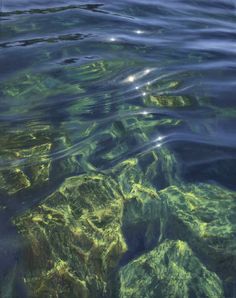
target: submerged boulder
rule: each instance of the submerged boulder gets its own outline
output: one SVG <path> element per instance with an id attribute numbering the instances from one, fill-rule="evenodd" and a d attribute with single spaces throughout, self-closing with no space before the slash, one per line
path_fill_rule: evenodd
<path id="1" fill-rule="evenodd" d="M 66 179 L 59 189 L 47 198 L 36 208 L 17 218 L 14 222 L 25 242 L 25 247 L 23 261 L 25 283 L 31 297 L 112 297 L 113 287 L 116 276 L 114 271 L 120 259 L 127 249 L 121 230 L 121 222 L 123 210 L 123 197 L 116 182 L 107 176 L 99 174 L 95 175 L 83 175 Z"/>
<path id="2" fill-rule="evenodd" d="M 129 263 L 120 270 L 120 298 L 176 298 L 201 297 L 218 298 L 223 297 L 223 291 L 221 282 L 217 275 L 206 268 L 193 253 L 187 243 L 177 240 L 179 241 L 166 241 L 150 252 L 143 255 Z"/>
<path id="3" fill-rule="evenodd" d="M 236 241 L 235 237 L 236 231 L 235 221 L 236 199 L 236 193 L 218 186 L 209 184 L 184 184 L 173 185 L 158 192 L 150 186 L 141 185 L 136 178 L 132 183 L 132 187 L 126 190 L 123 218 L 123 230 L 128 246 L 128 251 L 124 258 L 122 264 L 126 264 L 136 257 L 149 251 L 165 240 L 184 241 L 199 259 L 198 260 L 221 278 L 224 289 L 224 293 L 225 297 L 232 297 L 235 285 L 236 259 Z M 186 297 L 166 294 L 166 296 L 159 295 L 161 297 Z M 127 179 L 120 180 L 128 182 L 132 181 L 127 175 Z M 167 273 L 174 278 L 173 272 Z M 123 296 L 125 297 L 140 297 L 135 295 L 131 296 Z M 160 297 L 151 295 L 142 297 Z M 199 297 L 204 297 L 200 295 L 196 294 Z M 213 295 L 206 297 L 215 297 Z M 155 282 L 153 286 L 155 289 Z"/>
<path id="4" fill-rule="evenodd" d="M 175 239 L 180 239 L 188 242 L 192 249 L 216 272 L 227 282 L 231 283 L 235 280 L 236 264 L 236 223 L 235 219 L 236 207 L 236 193 L 215 185 L 205 184 L 188 184 L 177 187 L 178 186 L 172 186 L 162 190 L 159 194 L 164 206 L 166 219 L 165 230 L 165 237 Z"/>

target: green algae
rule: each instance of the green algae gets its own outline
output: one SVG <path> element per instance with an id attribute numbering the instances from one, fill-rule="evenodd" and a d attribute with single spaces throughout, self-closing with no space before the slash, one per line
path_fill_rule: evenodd
<path id="1" fill-rule="evenodd" d="M 234 220 L 235 206 L 235 193 L 215 185 L 201 184 L 181 184 L 178 164 L 174 155 L 165 147 L 139 152 L 136 157 L 119 161 L 110 168 L 103 170 L 104 174 L 95 174 L 99 165 L 94 162 L 97 154 L 102 157 L 102 162 L 109 162 L 119 156 L 116 140 L 129 137 L 129 128 L 137 144 L 141 146 L 149 141 L 156 128 L 154 122 L 149 125 L 143 125 L 144 120 L 130 117 L 125 120 L 114 122 L 109 128 L 99 131 L 97 122 L 89 126 L 85 123 L 80 128 L 88 139 L 78 148 L 72 149 L 75 139 L 68 133 L 70 128 L 62 123 L 60 136 L 54 139 L 52 126 L 34 127 L 26 140 L 20 131 L 14 134 L 15 140 L 2 137 L 3 143 L 2 151 L 6 160 L 17 159 L 27 160 L 27 166 L 18 165 L 14 168 L 1 170 L 0 179 L 1 191 L 11 196 L 27 189 L 31 191 L 48 183 L 54 179 L 64 178 L 80 171 L 85 171 L 90 174 L 68 178 L 54 193 L 42 200 L 37 207 L 14 219 L 15 224 L 24 241 L 24 254 L 22 260 L 23 275 L 30 297 L 77 297 L 79 292 L 80 297 L 116 297 L 120 290 L 120 297 L 143 297 L 158 297 L 152 293 L 158 293 L 159 297 L 181 297 L 180 290 L 185 298 L 194 295 L 198 297 L 228 297 L 233 290 L 235 267 L 235 224 Z M 133 267 L 134 262 L 138 264 L 141 259 L 149 264 L 148 254 L 155 251 L 151 263 L 160 264 L 161 268 L 142 279 L 135 272 L 139 272 L 139 265 Z M 99 148 L 98 142 L 107 138 L 114 139 L 114 147 Z M 96 141 L 88 138 L 94 132 L 101 135 Z M 162 258 L 166 259 L 171 258 L 176 266 L 165 264 Z M 130 145 L 127 140 L 120 148 L 129 151 Z M 52 152 L 57 152 L 60 158 L 51 161 Z M 80 121 L 73 120 L 72 127 L 80 126 Z M 186 253 L 182 259 L 179 251 L 183 248 Z M 121 288 L 119 288 L 118 277 L 119 270 L 121 278 Z M 205 280 L 197 275 L 194 270 L 205 276 Z M 223 285 L 226 295 L 221 291 Z"/>
<path id="2" fill-rule="evenodd" d="M 147 187 L 154 187 L 158 189 L 161 189 L 170 185 L 174 184 L 178 184 L 180 181 L 179 174 L 179 170 L 176 159 L 169 151 L 169 150 L 163 147 L 156 152 L 155 150 L 148 152 L 143 153 L 138 156 L 138 158 L 133 158 L 127 159 L 113 167 L 112 170 L 108 170 L 107 172 L 112 174 L 119 184 L 125 196 L 129 196 L 132 191 L 133 186 L 138 184 Z"/>
<path id="3" fill-rule="evenodd" d="M 154 247 L 158 242 L 161 237 L 162 233 L 161 228 L 162 230 L 161 212 L 161 208 L 160 199 L 155 189 L 151 187 L 146 187 L 140 184 L 133 184 L 132 189 L 129 194 L 128 193 L 124 202 L 124 209 L 122 221 L 122 228 L 128 247 L 128 251 L 125 256 L 125 259 L 129 259 Z"/>
<path id="4" fill-rule="evenodd" d="M 189 98 L 181 96 L 175 96 L 159 95 L 161 96 L 155 95 L 150 95 L 146 97 L 145 98 L 145 103 L 147 106 L 162 107 L 174 108 L 187 107 L 191 106 L 192 104 L 191 100 Z"/>
<path id="5" fill-rule="evenodd" d="M 143 171 L 138 159 L 127 159 L 113 168 L 110 176 L 102 174 L 81 175 L 69 178 L 52 194 L 41 202 L 39 206 L 15 219 L 14 223 L 22 236 L 25 244 L 23 263 L 25 284 L 31 297 L 103 297 L 163 297 L 226 297 L 231 291 L 235 269 L 235 229 L 234 224 L 235 194 L 221 187 L 207 184 L 179 184 L 157 191 Z M 118 271 L 120 278 L 120 286 L 117 280 Z"/>
<path id="6" fill-rule="evenodd" d="M 110 274 L 116 267 L 120 259 L 127 249 L 121 230 L 121 222 L 123 206 L 123 197 L 115 181 L 103 175 L 98 174 L 91 176 L 84 175 L 68 178 L 57 191 L 44 200 L 38 207 L 15 220 L 15 224 L 24 238 L 26 248 L 23 262 L 25 267 L 24 278 L 31 297 L 74 297 L 78 295 L 82 297 L 112 297 L 112 278 Z"/>
<path id="7" fill-rule="evenodd" d="M 2 155 L 7 160 L 23 160 L 28 162 L 23 166 L 17 164 L 15 168 L 0 170 L 0 191 L 11 196 L 17 194 L 24 190 L 33 190 L 44 187 L 48 183 L 83 172 L 91 174 L 68 178 L 54 193 L 42 200 L 39 205 L 13 220 L 24 242 L 24 254 L 22 260 L 24 282 L 29 292 L 30 297 L 117 297 L 120 291 L 120 297 L 227 297 L 233 292 L 235 265 L 235 197 L 234 193 L 213 185 L 193 184 L 185 185 L 181 183 L 178 163 L 173 153 L 162 144 L 162 129 L 171 128 L 182 125 L 183 121 L 165 116 L 160 119 L 150 112 L 143 113 L 134 105 L 120 105 L 115 118 L 108 124 L 97 116 L 98 120 L 93 122 L 79 119 L 78 115 L 95 104 L 94 98 L 85 93 L 86 85 L 91 79 L 98 80 L 102 76 L 111 76 L 113 67 L 119 69 L 123 64 L 102 61 L 78 67 L 67 66 L 62 79 L 51 74 L 41 77 L 36 74 L 26 74 L 22 76 L 24 83 L 4 85 L 3 92 L 6 99 L 19 98 L 23 102 L 33 94 L 37 100 L 42 95 L 44 99 L 65 93 L 80 99 L 65 107 L 70 121 L 62 121 L 58 126 L 60 133 L 54 136 L 54 127 L 51 123 L 42 127 L 28 127 L 26 132 L 15 132 L 10 138 L 2 137 Z M 161 95 L 147 87 L 148 95 L 143 98 L 145 106 L 169 108 L 190 107 L 193 103 L 188 97 Z M 106 115 L 114 108 L 110 92 L 104 94 L 104 100 L 108 103 L 104 109 Z M 12 287 L 14 271 L 6 283 L 5 292 Z M 168 86 L 162 85 L 157 88 L 178 88 L 178 83 L 173 83 Z M 118 280 L 118 272 L 120 272 L 120 286 Z M 99 170 L 105 174 L 96 174 Z M 73 79 L 73 84 L 66 83 Z"/>
<path id="8" fill-rule="evenodd" d="M 236 268 L 236 245 L 235 236 L 236 228 L 235 221 L 236 199 L 236 194 L 221 187 L 215 185 L 203 184 L 191 184 L 178 187 L 169 187 L 160 192 L 160 196 L 164 202 L 167 212 L 167 217 L 166 236 L 184 240 L 188 242 L 194 250 L 195 250 L 207 261 L 209 265 L 225 279 L 229 279 L 234 275 Z"/>
<path id="9" fill-rule="evenodd" d="M 23 189 L 29 188 L 31 184 L 29 178 L 25 175 L 23 171 L 22 171 L 18 168 L 10 170 L 5 170 L 0 172 L 0 191 L 4 192 L 10 195 L 14 194 L 18 192 Z"/>
<path id="10" fill-rule="evenodd" d="M 33 100 L 31 99 L 37 100 L 40 96 L 40 99 L 49 97 L 50 96 L 54 96 L 64 94 L 70 95 L 83 93 L 83 89 L 81 89 L 80 85 L 76 84 L 69 84 L 57 78 L 56 78 L 49 74 L 39 74 L 28 71 L 28 72 L 19 73 L 16 77 L 11 79 L 11 81 L 5 83 L 2 87 L 2 92 L 5 97 L 9 98 L 17 98 L 22 104 L 22 101 Z M 18 110 L 20 105 L 17 105 Z"/>
<path id="11" fill-rule="evenodd" d="M 196 104 L 196 103 L 192 98 L 185 96 L 171 95 L 170 93 L 173 91 L 178 90 L 179 86 L 181 85 L 179 81 L 175 81 L 165 82 L 165 80 L 159 83 L 155 83 L 146 86 L 146 91 L 147 95 L 145 96 L 143 100 L 145 105 L 149 107 L 175 108 L 185 108 L 190 107 Z"/>
<path id="12" fill-rule="evenodd" d="M 33 128 L 32 129 L 28 128 L 22 131 L 21 130 L 12 132 L 10 136 L 5 136 L 4 131 L 1 136 L 1 148 L 0 152 L 4 162 L 2 167 L 0 170 L 0 191 L 9 195 L 17 194 L 20 191 L 31 188 L 32 189 L 41 185 L 48 183 L 51 169 L 51 161 L 49 157 L 51 152 L 52 145 L 50 141 L 51 137 L 51 133 L 48 126 L 43 127 Z M 9 163 L 13 164 L 13 166 L 9 167 Z"/>
<path id="13" fill-rule="evenodd" d="M 120 298 L 150 298 L 189 297 L 200 297 L 218 298 L 223 297 L 223 291 L 222 284 L 218 276 L 214 273 L 208 270 L 199 260 L 195 255 L 187 243 L 179 240 L 175 241 L 166 241 L 150 252 L 145 254 L 126 265 L 120 271 Z"/>

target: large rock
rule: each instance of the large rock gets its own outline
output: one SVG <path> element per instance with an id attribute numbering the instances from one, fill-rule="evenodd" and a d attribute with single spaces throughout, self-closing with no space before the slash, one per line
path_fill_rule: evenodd
<path id="1" fill-rule="evenodd" d="M 123 210 L 123 197 L 116 183 L 109 177 L 100 174 L 91 176 L 83 175 L 66 179 L 59 189 L 43 201 L 41 205 L 21 216 L 14 221 L 25 242 L 25 251 L 23 261 L 24 269 L 24 278 L 30 297 L 112 297 L 114 281 L 116 277 L 114 271 L 120 259 L 127 249 L 121 230 L 121 222 Z"/>
<path id="2" fill-rule="evenodd" d="M 194 254 L 188 245 L 182 241 L 166 241 L 150 252 L 143 255 L 137 259 L 129 263 L 120 270 L 120 298 L 181 298 L 196 297 L 200 298 L 204 297 L 213 298 L 218 298 L 223 297 L 223 291 L 221 282 L 217 275 L 206 268 Z"/>
<path id="3" fill-rule="evenodd" d="M 236 193 L 215 185 L 205 184 L 188 184 L 179 187 L 173 186 L 161 191 L 159 194 L 164 206 L 165 212 L 163 215 L 166 219 L 165 237 L 170 238 L 180 239 L 188 242 L 192 249 L 215 271 L 220 274 L 225 281 L 230 283 L 235 281 L 236 263 L 236 223 L 235 219 L 236 205 Z"/>

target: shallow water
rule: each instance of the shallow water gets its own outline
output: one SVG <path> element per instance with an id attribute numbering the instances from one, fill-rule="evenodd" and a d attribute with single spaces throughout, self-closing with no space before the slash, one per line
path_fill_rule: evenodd
<path id="1" fill-rule="evenodd" d="M 135 158 L 141 169 L 139 183 L 144 178 L 158 193 L 172 186 L 205 183 L 234 193 L 236 177 L 236 139 L 235 135 L 236 119 L 235 99 L 236 51 L 236 5 L 234 0 L 222 0 L 211 2 L 203 0 L 187 1 L 132 0 L 108 1 L 47 1 L 3 0 L 0 19 L 0 108 L 1 153 L 0 160 L 1 221 L 0 234 L 2 246 L 0 250 L 0 272 L 2 281 L 14 269 L 14 280 L 8 288 L 9 298 L 17 288 L 23 298 L 28 293 L 22 278 L 21 254 L 25 243 L 12 221 L 39 206 L 49 194 L 53 193 L 66 178 L 80 174 L 103 173 L 110 176 L 121 163 Z M 234 275 L 223 272 L 217 261 L 212 265 L 202 257 L 204 264 L 222 278 L 225 297 L 236 297 L 236 287 Z M 157 243 L 148 247 L 128 248 L 128 254 L 121 259 L 116 271 L 141 254 L 150 251 Z M 229 222 L 232 243 L 225 246 L 225 250 L 233 251 L 231 261 L 235 263 L 236 229 L 234 221 Z M 155 174 L 146 170 L 150 168 L 150 160 L 159 160 L 160 164 L 155 166 Z M 190 247 L 200 258 L 202 253 L 198 248 Z M 125 234 L 128 244 L 130 235 Z M 218 229 L 226 229 L 219 224 Z"/>

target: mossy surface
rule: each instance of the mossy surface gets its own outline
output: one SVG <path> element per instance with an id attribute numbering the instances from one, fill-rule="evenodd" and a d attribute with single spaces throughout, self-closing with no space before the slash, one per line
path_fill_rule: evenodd
<path id="1" fill-rule="evenodd" d="M 178 187 L 174 187 L 167 188 L 160 193 L 166 212 L 166 236 L 184 240 L 188 242 L 191 246 L 203 259 L 207 261 L 209 265 L 222 275 L 226 280 L 236 272 L 236 242 L 235 237 L 236 227 L 235 222 L 236 198 L 236 194 L 216 185 L 204 184 L 190 184 Z"/>
<path id="2" fill-rule="evenodd" d="M 1 139 L 2 145 L 1 149 L 2 163 L 0 171 L 0 190 L 3 194 L 14 195 L 23 190 L 36 188 L 48 183 L 51 169 L 51 161 L 50 156 L 52 147 L 51 138 L 51 133 L 48 126 L 43 126 L 43 127 L 28 129 L 24 131 L 19 130 L 12 133 L 11 137 L 5 135 L 5 132 L 2 133 Z"/>
<path id="3" fill-rule="evenodd" d="M 25 284 L 31 297 L 64 297 L 65 295 L 87 297 L 164 297 L 228 297 L 232 291 L 235 269 L 235 193 L 218 186 L 209 184 L 175 184 L 158 191 L 146 177 L 145 170 L 137 159 L 128 159 L 105 174 L 85 174 L 69 178 L 52 194 L 43 200 L 39 205 L 13 221 L 25 242 L 23 262 Z M 146 158 L 152 163 L 155 158 Z M 118 283 L 118 271 L 121 279 Z"/>
<path id="4" fill-rule="evenodd" d="M 68 178 L 57 191 L 44 200 L 38 207 L 15 220 L 16 225 L 25 240 L 25 253 L 23 262 L 25 270 L 24 279 L 31 297 L 78 297 L 111 297 L 114 286 L 115 275 L 114 271 L 120 259 L 127 249 L 125 241 L 121 231 L 121 223 L 123 208 L 123 198 L 118 186 L 112 179 L 103 175 L 98 174 L 90 176 L 85 175 Z"/>
<path id="5" fill-rule="evenodd" d="M 187 243 L 179 240 L 175 241 L 166 241 L 150 252 L 143 255 L 122 268 L 120 272 L 120 281 L 121 285 L 120 296 L 122 298 L 167 298 L 172 297 L 181 298 L 196 297 L 200 298 L 204 297 L 215 298 L 219 298 L 223 297 L 223 291 L 222 284 L 219 278 L 215 273 L 211 272 L 203 265 L 201 263 L 190 248 Z"/>

